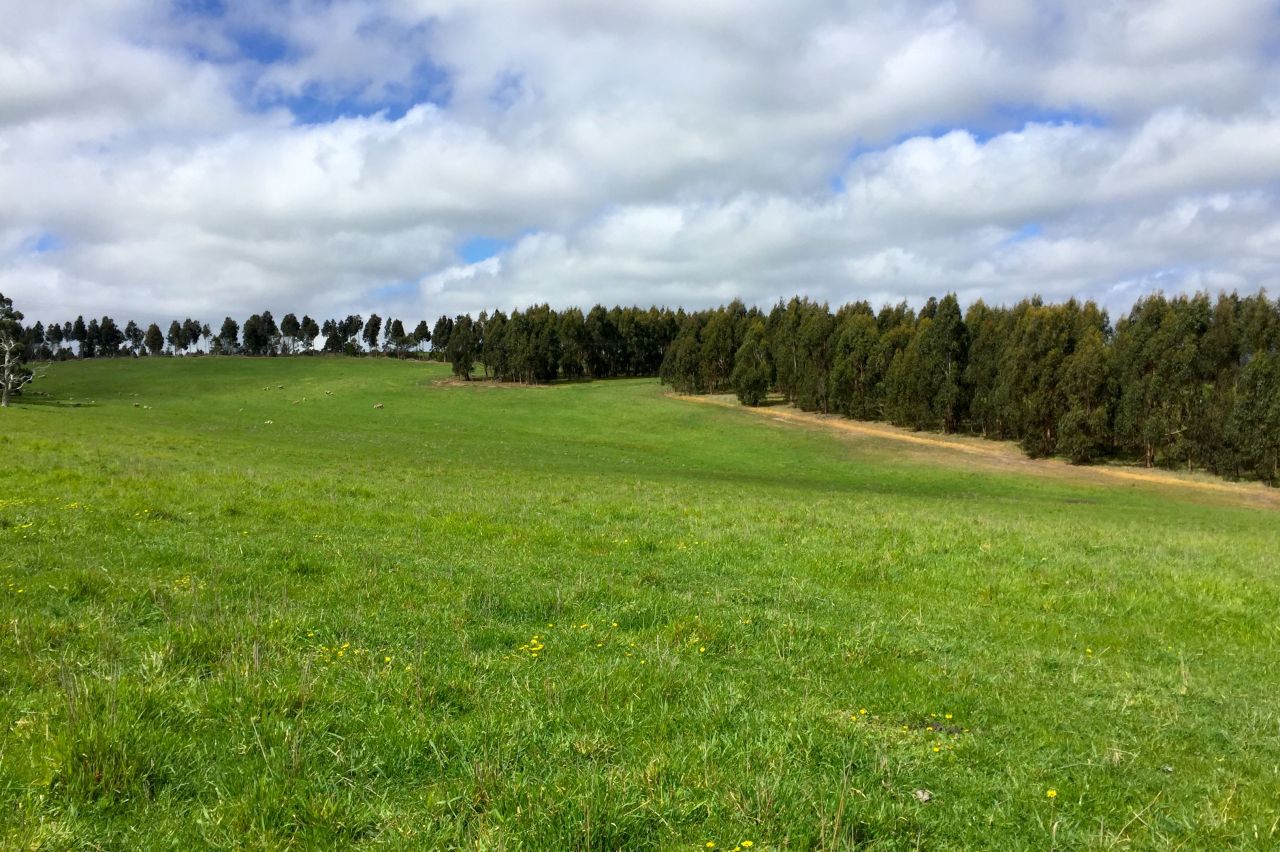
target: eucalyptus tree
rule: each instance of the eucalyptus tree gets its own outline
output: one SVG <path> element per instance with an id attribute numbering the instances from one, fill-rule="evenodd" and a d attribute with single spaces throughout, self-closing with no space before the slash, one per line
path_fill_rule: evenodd
<path id="1" fill-rule="evenodd" d="M 26 348 L 23 340 L 24 330 L 22 324 L 25 315 L 13 308 L 12 300 L 0 293 L 0 407 L 9 407 L 11 397 L 21 393 L 22 389 L 34 379 L 34 373 L 25 362 Z"/>

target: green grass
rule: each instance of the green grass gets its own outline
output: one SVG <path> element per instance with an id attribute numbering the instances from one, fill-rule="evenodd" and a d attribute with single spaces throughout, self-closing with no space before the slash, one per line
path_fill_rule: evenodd
<path id="1" fill-rule="evenodd" d="M 883 444 L 770 424 L 746 413 L 668 399 L 655 381 L 615 381 L 531 389 L 433 386 L 448 368 L 409 362 L 320 359 L 154 359 L 57 365 L 0 424 L 0 846 L 49 848 L 304 847 L 363 844 L 405 848 L 563 849 L 768 848 L 1273 848 L 1280 843 L 1280 599 L 1276 555 L 1280 515 L 1135 486 L 1098 486 L 923 462 Z"/>

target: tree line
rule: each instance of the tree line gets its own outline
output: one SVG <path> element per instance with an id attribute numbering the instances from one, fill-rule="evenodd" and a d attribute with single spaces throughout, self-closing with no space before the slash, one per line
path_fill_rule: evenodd
<path id="1" fill-rule="evenodd" d="M 1017 441 L 1030 456 L 1064 456 L 1077 463 L 1122 458 L 1280 484 L 1280 305 L 1260 293 L 1243 297 L 1235 293 L 1145 297 L 1113 326 L 1106 312 L 1090 301 L 1047 304 L 1037 297 L 1006 307 L 976 302 L 963 311 L 954 295 L 930 299 L 918 312 L 904 303 L 875 309 L 863 300 L 837 308 L 797 297 L 766 312 L 737 302 L 703 311 L 629 307 L 554 310 L 545 304 L 516 311 L 440 316 L 433 326 L 374 315 L 317 321 L 289 313 L 277 324 L 270 311 L 252 315 L 241 325 L 228 316 L 216 332 L 193 318 L 144 328 L 131 321 L 121 328 L 109 317 L 29 327 L 0 295 L 0 325 L 34 359 L 175 355 L 197 350 L 212 354 L 287 355 L 318 352 L 436 358 L 451 363 L 454 375 L 528 383 L 622 376 L 657 376 L 680 393 L 735 393 L 746 405 L 760 405 L 771 397 L 809 410 L 904 426 Z"/>
<path id="2" fill-rule="evenodd" d="M 154 322 L 145 328 L 130 319 L 123 328 L 109 316 L 48 324 L 37 322 L 23 330 L 23 342 L 31 358 L 42 360 L 63 360 L 71 358 L 127 357 L 197 354 L 268 356 L 316 352 L 316 339 L 324 336 L 320 351 L 354 355 L 368 352 L 402 355 L 421 350 L 431 337 L 426 321 L 420 321 L 411 333 L 400 319 L 384 320 L 375 313 L 367 319 L 357 315 L 324 321 L 323 326 L 306 314 L 301 319 L 289 312 L 278 324 L 269 310 L 246 318 L 243 325 L 227 316 L 215 333 L 209 324 L 194 319 L 172 320 L 165 332 Z"/>
<path id="3" fill-rule="evenodd" d="M 1049 304 L 1033 297 L 1008 308 L 977 302 L 962 312 L 955 295 L 929 300 L 918 313 L 904 303 L 875 310 L 864 301 L 832 309 L 798 297 L 765 313 L 738 303 L 687 315 L 661 366 L 661 379 L 681 393 L 734 392 L 745 405 L 760 405 L 772 394 L 803 409 L 914 428 L 1014 440 L 1031 456 L 1064 456 L 1080 464 L 1111 458 L 1133 459 L 1150 466 L 1201 468 L 1229 478 L 1253 478 L 1280 484 L 1280 305 L 1260 293 L 1250 296 L 1195 294 L 1170 298 L 1160 293 L 1143 298 L 1115 326 L 1094 302 Z"/>
<path id="4" fill-rule="evenodd" d="M 290 312 L 278 324 L 269 310 L 250 316 L 242 324 L 227 316 L 216 333 L 209 324 L 190 318 L 170 322 L 166 333 L 155 322 L 144 328 L 131 320 L 122 327 L 111 317 L 26 326 L 20 335 L 28 356 L 36 360 L 118 357 L 171 356 L 194 354 L 269 356 L 320 353 L 355 355 L 372 354 L 432 358 L 450 363 L 457 376 L 468 380 L 478 373 L 503 381 L 541 383 L 561 379 L 657 375 L 666 351 L 686 316 L 683 311 L 595 306 L 585 314 L 575 307 L 558 313 L 545 304 L 525 310 L 482 312 L 474 320 L 470 315 L 440 316 L 432 327 L 423 319 L 411 328 L 401 319 L 354 315 L 317 322 L 305 314 L 300 320 Z"/>

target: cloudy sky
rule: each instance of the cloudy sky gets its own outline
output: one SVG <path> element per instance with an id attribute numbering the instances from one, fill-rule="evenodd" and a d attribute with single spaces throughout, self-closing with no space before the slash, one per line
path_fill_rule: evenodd
<path id="1" fill-rule="evenodd" d="M 865 297 L 877 303 L 956 291 L 963 300 L 1009 301 L 1031 294 L 1095 297 L 1116 312 L 1148 290 L 1280 288 L 1280 5 L 1274 0 L 961 0 L 950 2 L 831 0 L 652 0 L 623 3 L 581 0 L 0 0 L 0 289 L 32 318 L 63 319 L 77 314 L 160 320 L 188 315 L 209 321 L 266 310 L 328 316 L 371 311 L 411 318 L 533 303 L 715 305 L 736 296 L 762 306 L 797 292 L 837 303 Z"/>

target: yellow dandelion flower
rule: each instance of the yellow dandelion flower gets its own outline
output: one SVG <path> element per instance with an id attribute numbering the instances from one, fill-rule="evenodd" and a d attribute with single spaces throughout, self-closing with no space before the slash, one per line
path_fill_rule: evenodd
<path id="1" fill-rule="evenodd" d="M 941 749 L 937 746 L 933 746 L 932 751 L 935 753 L 939 753 Z"/>
<path id="2" fill-rule="evenodd" d="M 859 714 L 862 715 L 867 715 L 868 711 L 865 707 L 859 710 Z"/>
<path id="3" fill-rule="evenodd" d="M 1046 798 L 1052 799 L 1056 798 L 1057 794 L 1056 789 L 1049 789 L 1046 793 Z"/>
<path id="4" fill-rule="evenodd" d="M 953 718 L 952 714 L 948 713 L 943 717 L 947 720 L 951 720 Z"/>
<path id="5" fill-rule="evenodd" d="M 715 843 L 714 841 L 707 841 L 705 845 L 707 849 L 708 848 L 714 848 L 716 844 Z"/>
<path id="6" fill-rule="evenodd" d="M 754 845 L 752 840 L 744 840 L 739 844 L 744 848 L 750 848 Z"/>
<path id="7" fill-rule="evenodd" d="M 389 656 L 384 656 L 384 663 L 390 663 L 393 659 Z"/>
<path id="8" fill-rule="evenodd" d="M 700 647 L 699 651 L 700 653 L 704 653 L 707 651 L 706 650 L 705 646 L 701 647 Z"/>

